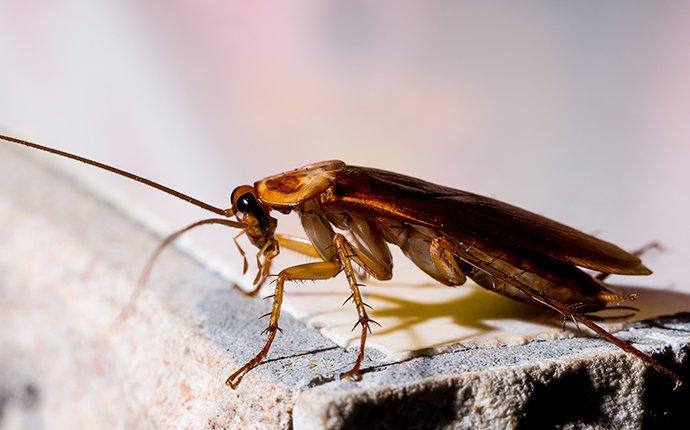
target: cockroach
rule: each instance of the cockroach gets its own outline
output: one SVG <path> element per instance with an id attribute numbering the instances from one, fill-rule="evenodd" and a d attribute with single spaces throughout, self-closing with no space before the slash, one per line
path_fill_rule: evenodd
<path id="1" fill-rule="evenodd" d="M 12 137 L 0 135 L 0 139 L 68 158 L 124 176 L 179 198 L 219 216 L 197 222 L 172 234 L 161 243 L 147 264 L 137 290 L 143 285 L 155 259 L 163 249 L 184 233 L 202 225 L 217 224 L 241 230 L 234 240 L 244 260 L 244 272 L 248 267 L 246 256 L 235 239 L 244 234 L 257 249 L 258 271 L 251 294 L 256 294 L 270 272 L 271 263 L 283 247 L 319 260 L 286 268 L 277 275 L 264 345 L 257 355 L 229 376 L 226 385 L 236 388 L 246 374 L 265 359 L 278 332 L 285 282 L 299 280 L 327 280 L 344 272 L 357 313 L 356 327 L 361 327 L 359 351 L 353 367 L 340 377 L 359 381 L 367 336 L 375 322 L 369 317 L 355 270 L 356 266 L 377 280 L 391 280 L 393 264 L 389 244 L 398 246 L 411 261 L 432 278 L 447 286 L 461 286 L 469 278 L 482 287 L 513 299 L 557 312 L 566 320 L 581 324 L 675 381 L 676 388 L 683 384 L 680 376 L 646 353 L 619 339 L 593 321 L 592 312 L 614 308 L 616 303 L 634 299 L 636 295 L 615 293 L 605 281 L 607 275 L 648 275 L 652 273 L 639 258 L 640 252 L 629 253 L 615 245 L 542 216 L 497 200 L 380 169 L 352 166 L 338 160 L 322 161 L 262 179 L 251 185 L 242 185 L 232 190 L 230 209 L 221 209 L 145 178 L 80 156 Z M 298 215 L 308 239 L 276 233 L 277 219 L 271 216 L 271 211 Z"/>

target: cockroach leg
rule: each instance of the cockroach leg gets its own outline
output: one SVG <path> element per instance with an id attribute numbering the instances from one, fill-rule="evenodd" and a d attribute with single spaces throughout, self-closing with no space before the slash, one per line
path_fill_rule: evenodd
<path id="1" fill-rule="evenodd" d="M 358 315 L 358 320 L 353 329 L 353 330 L 359 325 L 361 325 L 361 330 L 359 350 L 358 356 L 352 369 L 341 374 L 341 378 L 357 381 L 361 379 L 360 368 L 364 359 L 367 333 L 371 331 L 370 327 L 370 323 L 379 324 L 370 319 L 366 310 L 367 305 L 364 303 L 360 289 L 350 260 L 356 255 L 354 250 L 345 237 L 339 233 L 334 236 L 334 241 L 338 254 L 341 263 L 352 293 L 351 297 L 355 304 Z"/>
<path id="2" fill-rule="evenodd" d="M 660 251 L 664 251 L 665 249 L 663 245 L 659 242 L 657 241 L 653 241 L 644 245 L 640 248 L 631 252 L 631 254 L 637 257 L 640 257 L 652 249 Z"/>
<path id="3" fill-rule="evenodd" d="M 660 363 L 654 358 L 629 344 L 615 337 L 609 332 L 595 323 L 589 318 L 581 314 L 574 314 L 573 318 L 577 320 L 608 341 L 612 343 L 616 346 L 629 353 L 636 356 L 655 369 L 673 379 L 675 383 L 674 390 L 678 389 L 683 383 L 681 377 Z"/>
<path id="4" fill-rule="evenodd" d="M 683 382 L 680 376 L 663 365 L 650 355 L 617 338 L 583 314 L 574 312 L 567 304 L 545 295 L 540 297 L 538 291 L 497 268 L 486 264 L 485 260 L 489 259 L 481 252 L 470 253 L 465 251 L 463 246 L 455 246 L 444 238 L 439 244 L 447 249 L 453 250 L 457 257 L 477 268 L 516 288 L 535 302 L 558 312 L 566 318 L 570 318 L 575 322 L 580 322 L 599 335 L 624 351 L 634 355 L 650 366 L 674 380 L 676 389 L 681 386 Z"/>
<path id="5" fill-rule="evenodd" d="M 243 260 L 243 276 L 248 270 L 248 266 L 249 268 L 248 262 L 245 251 L 244 251 L 237 240 L 240 237 L 245 234 L 244 230 L 239 233 L 233 237 L 233 241 Z"/>
<path id="6" fill-rule="evenodd" d="M 278 325 L 279 321 L 284 290 L 284 285 L 286 281 L 304 280 L 321 280 L 333 278 L 343 270 L 340 264 L 331 262 L 317 262 L 299 265 L 284 269 L 278 276 L 273 297 L 273 303 L 270 315 L 269 324 L 264 332 L 268 335 L 263 347 L 257 355 L 228 377 L 226 384 L 235 390 L 240 383 L 245 374 L 260 364 L 266 357 L 275 338 L 276 334 L 280 329 Z"/>
<path id="7" fill-rule="evenodd" d="M 258 271 L 253 282 L 255 294 L 260 290 L 270 273 L 272 262 L 280 253 L 280 248 L 277 241 L 269 241 L 257 255 L 257 261 Z M 259 261 L 260 257 L 263 257 L 263 262 Z"/>
<path id="8" fill-rule="evenodd" d="M 463 285 L 466 281 L 466 276 L 459 267 L 452 252 L 444 248 L 439 244 L 440 238 L 435 238 L 430 241 L 429 248 L 429 253 L 436 269 L 446 280 L 447 285 L 454 286 Z"/>
<path id="9" fill-rule="evenodd" d="M 599 298 L 604 301 L 608 303 L 617 303 L 634 300 L 637 298 L 637 294 L 634 293 L 630 294 L 618 294 L 606 292 L 599 294 Z"/>
<path id="10" fill-rule="evenodd" d="M 277 233 L 273 236 L 282 248 L 288 249 L 303 255 L 314 258 L 321 259 L 321 257 L 319 253 L 313 245 L 308 239 Z"/>
<path id="11" fill-rule="evenodd" d="M 282 303 L 285 277 L 280 277 L 276 285 L 273 300 L 273 305 L 270 314 L 270 319 L 269 324 L 265 331 L 267 334 L 267 338 L 263 347 L 258 354 L 243 366 L 228 377 L 226 384 L 235 390 L 245 374 L 263 361 L 268 353 L 279 328 L 278 323 L 280 315 L 280 310 Z"/>
<path id="12" fill-rule="evenodd" d="M 609 277 L 610 275 L 610 273 L 607 273 L 603 272 L 601 273 L 597 273 L 599 274 L 595 275 L 595 279 L 600 280 L 598 281 L 603 281 Z"/>
<path id="13" fill-rule="evenodd" d="M 527 272 L 525 270 L 521 270 L 511 275 L 512 278 L 517 280 L 518 279 Z"/>
<path id="14" fill-rule="evenodd" d="M 257 295 L 261 289 L 269 275 L 272 262 L 280 253 L 280 247 L 282 247 L 313 258 L 320 258 L 318 252 L 307 239 L 275 233 L 273 241 L 268 242 L 256 255 L 258 271 L 253 283 L 254 288 L 249 291 L 244 290 L 237 286 L 236 289 L 246 296 L 253 297 Z"/>
<path id="15" fill-rule="evenodd" d="M 255 297 L 261 289 L 266 279 L 269 275 L 272 260 L 280 253 L 280 251 L 277 241 L 268 241 L 257 253 L 256 258 L 258 268 L 257 273 L 253 282 L 253 288 L 248 291 L 235 284 L 233 288 L 245 296 L 250 297 Z M 261 258 L 263 258 L 264 262 L 261 262 Z"/>

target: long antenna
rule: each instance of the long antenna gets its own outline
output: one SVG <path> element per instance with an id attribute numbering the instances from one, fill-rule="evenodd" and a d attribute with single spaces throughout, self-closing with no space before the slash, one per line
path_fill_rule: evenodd
<path id="1" fill-rule="evenodd" d="M 86 158 L 55 149 L 12 137 L 0 134 L 0 139 L 2 140 L 32 148 L 71 159 L 120 175 L 144 184 L 174 196 L 208 211 L 215 213 L 222 216 L 228 216 L 229 212 L 201 201 L 175 190 L 145 178 L 105 164 Z"/>

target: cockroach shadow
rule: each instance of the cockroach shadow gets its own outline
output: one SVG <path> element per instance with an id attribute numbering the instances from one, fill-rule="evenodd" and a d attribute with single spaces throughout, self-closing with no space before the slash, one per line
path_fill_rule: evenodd
<path id="1" fill-rule="evenodd" d="M 453 345 L 470 337 L 489 333 L 497 328 L 487 321 L 514 319 L 529 322 L 536 322 L 557 328 L 563 328 L 572 334 L 579 334 L 578 328 L 570 321 L 564 327 L 562 318 L 538 308 L 527 304 L 517 303 L 502 296 L 477 288 L 468 286 L 463 288 L 474 288 L 470 294 L 445 302 L 428 303 L 386 294 L 385 288 L 369 288 L 366 296 L 377 300 L 379 304 L 374 317 L 381 318 L 392 317 L 401 322 L 393 326 L 385 326 L 374 331 L 374 334 L 389 334 L 399 331 L 408 331 L 419 325 L 434 319 L 449 321 L 458 326 L 475 330 L 474 334 L 453 339 L 430 347 L 434 348 Z M 636 286 L 624 286 L 625 290 L 637 294 L 637 300 L 629 303 L 640 309 L 636 312 L 631 312 L 626 308 L 617 309 L 613 306 L 600 316 L 603 321 L 622 323 L 617 327 L 622 328 L 635 322 L 644 321 L 644 324 L 664 329 L 677 329 L 659 322 L 655 318 L 685 312 L 690 306 L 690 294 L 682 291 Z M 690 321 L 690 314 L 679 314 L 679 320 Z M 618 318 L 627 315 L 631 316 L 626 318 Z"/>

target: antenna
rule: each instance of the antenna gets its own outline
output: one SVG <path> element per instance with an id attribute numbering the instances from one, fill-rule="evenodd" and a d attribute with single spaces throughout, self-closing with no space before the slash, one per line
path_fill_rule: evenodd
<path id="1" fill-rule="evenodd" d="M 52 148 L 44 146 L 31 142 L 0 134 L 0 140 L 2 140 L 57 155 L 74 160 L 120 175 L 164 192 L 206 210 L 222 216 L 228 216 L 232 213 L 228 210 L 224 210 L 211 205 L 158 183 L 142 177 L 111 166 L 83 157 Z"/>

